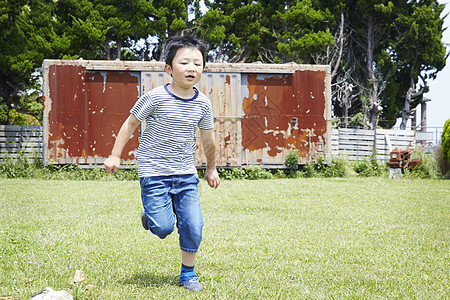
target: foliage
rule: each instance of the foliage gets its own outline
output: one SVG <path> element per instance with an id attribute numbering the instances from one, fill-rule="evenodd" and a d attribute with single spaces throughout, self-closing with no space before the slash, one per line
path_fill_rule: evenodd
<path id="1" fill-rule="evenodd" d="M 327 178 L 332 177 L 343 177 L 347 176 L 348 172 L 348 162 L 343 158 L 338 157 L 334 157 L 331 164 L 327 164 L 323 156 L 320 156 L 317 163 L 306 163 L 303 167 L 299 173 L 295 174 L 294 178 L 295 177 L 303 177 L 307 178 L 316 177 L 323 177 Z"/>
<path id="2" fill-rule="evenodd" d="M 280 179 L 285 178 L 289 177 L 288 176 L 285 171 L 286 170 L 279 169 L 277 170 L 276 170 L 274 174 L 273 174 L 275 178 L 279 178 Z"/>
<path id="3" fill-rule="evenodd" d="M 88 59 L 160 60 L 167 41 L 177 35 L 192 34 L 204 39 L 209 46 L 208 61 L 284 63 L 293 62 L 331 65 L 332 69 L 332 98 L 335 117 L 346 121 L 353 116 L 356 125 L 377 127 L 378 118 L 384 128 L 392 127 L 399 115 L 409 116 L 409 111 L 417 106 L 428 88 L 427 80 L 435 77 L 445 64 L 446 53 L 442 42 L 444 5 L 435 0 L 403 1 L 395 4 L 390 0 L 374 1 L 344 0 L 244 1 L 205 0 L 206 13 L 202 13 L 199 0 L 146 1 L 142 0 L 121 1 L 87 0 L 65 0 L 53 1 L 31 0 L 0 0 L 0 124 L 7 121 L 5 110 L 14 109 L 18 112 L 30 114 L 41 120 L 38 110 L 43 100 L 38 97 L 21 98 L 25 102 L 19 105 L 20 95 L 31 89 L 41 90 L 38 81 L 43 58 L 75 59 L 80 58 Z"/>
<path id="4" fill-rule="evenodd" d="M 239 179 L 245 179 L 247 176 L 245 169 L 235 168 L 231 168 L 233 169 L 219 169 L 219 173 L 220 177 L 226 180 Z"/>
<path id="5" fill-rule="evenodd" d="M 277 26 L 272 26 L 275 35 L 277 39 L 277 49 L 279 54 L 274 60 L 281 62 L 313 63 L 314 56 L 318 53 L 325 52 L 328 46 L 334 43 L 333 36 L 327 23 L 332 19 L 332 15 L 328 10 L 322 11 L 314 7 L 312 1 L 307 0 L 305 1 L 298 1 L 287 10 L 282 12 L 277 11 L 271 19 L 273 25 L 277 24 Z"/>
<path id="6" fill-rule="evenodd" d="M 441 177 L 439 166 L 435 154 L 429 154 L 419 151 L 413 154 L 411 158 L 420 159 L 421 163 L 410 170 L 408 168 L 404 169 L 405 175 L 407 177 L 415 178 L 430 179 L 437 179 Z"/>
<path id="7" fill-rule="evenodd" d="M 0 177 L 7 178 L 37 178 L 51 180 L 132 180 L 137 180 L 138 178 L 137 168 L 129 169 L 121 169 L 116 173 L 112 174 L 107 174 L 103 168 L 84 169 L 76 165 L 58 165 L 51 163 L 45 167 L 42 164 L 41 159 L 36 152 L 31 161 L 26 157 L 23 151 L 20 151 L 16 158 L 9 156 L 5 158 L 3 162 L 0 163 Z"/>
<path id="8" fill-rule="evenodd" d="M 198 7 L 198 1 L 152 1 L 134 0 L 130 1 L 74 0 L 47 1 L 37 0 L 24 0 L 18 1 L 0 0 L 0 100 L 0 123 L 5 124 L 5 111 L 14 108 L 17 112 L 31 114 L 40 119 L 39 113 L 35 113 L 39 100 L 35 98 L 25 99 L 27 105 L 18 105 L 20 94 L 32 89 L 42 90 L 38 85 L 43 59 L 57 58 L 66 59 L 110 59 L 121 58 L 123 52 L 125 59 L 160 59 L 161 51 L 167 39 L 179 34 L 187 28 L 188 20 L 187 7 Z M 158 37 L 156 43 L 154 37 Z"/>
<path id="9" fill-rule="evenodd" d="M 257 166 L 252 166 L 254 167 L 249 167 L 245 168 L 246 175 L 246 179 L 252 180 L 265 179 L 271 179 L 273 178 L 273 174 L 270 172 Z"/>
<path id="10" fill-rule="evenodd" d="M 450 119 L 449 119 L 445 122 L 443 130 L 441 137 L 442 157 L 444 161 L 450 162 Z"/>
<path id="11" fill-rule="evenodd" d="M 34 71 L 41 66 L 44 58 L 55 58 L 66 51 L 67 43 L 66 35 L 56 35 L 54 28 L 56 20 L 53 9 L 54 1 L 39 1 L 24 0 L 18 1 L 2 0 L 0 6 L 0 96 L 7 105 L 8 109 L 13 108 L 18 99 L 19 92 L 35 87 L 38 80 L 39 74 Z"/>
<path id="12" fill-rule="evenodd" d="M 307 162 L 301 170 L 301 176 L 304 177 L 308 178 L 315 177 L 320 177 L 315 167 L 314 168 L 314 164 Z"/>
<path id="13" fill-rule="evenodd" d="M 439 19 L 444 7 L 436 1 L 414 1 L 399 11 L 396 17 L 392 42 L 395 46 L 396 55 L 391 57 L 397 70 L 401 70 L 397 74 L 403 74 L 404 78 L 409 78 L 409 86 L 406 79 L 401 81 L 408 89 L 404 91 L 404 98 L 405 103 L 402 107 L 402 121 L 400 125 L 400 129 L 405 129 L 410 111 L 410 104 L 414 107 L 422 101 L 423 94 L 428 91 L 427 80 L 435 78 L 437 73 L 445 67 L 446 54 L 446 50 L 442 42 L 442 35 L 443 19 Z"/>
<path id="14" fill-rule="evenodd" d="M 11 156 L 6 157 L 0 164 L 0 177 L 11 178 L 35 178 L 36 170 L 41 167 L 40 158 L 35 155 L 32 163 L 29 162 L 23 151 L 20 151 L 15 159 Z"/>
<path id="15" fill-rule="evenodd" d="M 376 153 L 375 149 L 374 149 L 370 158 L 368 160 L 367 158 L 361 161 L 356 162 L 354 165 L 354 171 L 359 175 L 365 177 L 379 176 L 383 175 L 386 171 L 386 166 L 379 164 L 376 157 Z"/>
<path id="16" fill-rule="evenodd" d="M 450 161 L 446 160 L 443 159 L 443 153 L 441 147 L 442 146 L 438 146 L 437 145 L 435 154 L 436 158 L 436 161 L 441 174 L 442 178 L 449 179 L 450 179 Z"/>
<path id="17" fill-rule="evenodd" d="M 299 165 L 299 150 L 297 149 L 292 149 L 294 150 L 290 150 L 285 160 L 285 164 L 289 169 L 293 170 L 297 170 Z"/>
<path id="18" fill-rule="evenodd" d="M 138 180 L 137 168 L 129 170 L 125 169 L 121 169 L 116 173 L 112 175 L 106 173 L 102 167 L 98 168 L 81 168 L 76 165 L 58 165 L 50 163 L 47 167 L 43 168 L 40 177 L 45 179 L 64 180 L 130 180 Z"/>
<path id="19" fill-rule="evenodd" d="M 326 164 L 325 160 L 321 157 L 316 164 L 306 163 L 300 170 L 282 169 L 267 170 L 257 166 L 243 168 L 219 169 L 218 171 L 221 178 L 225 180 L 241 180 L 246 179 L 250 180 L 269 179 L 276 178 L 280 179 L 287 178 L 330 178 L 349 177 L 351 168 L 361 177 L 378 176 L 382 176 L 386 175 L 386 167 L 378 163 L 374 157 L 361 161 L 352 164 L 342 157 L 334 157 L 331 164 Z M 116 180 L 138 180 L 137 166 L 131 169 L 121 169 L 112 175 L 106 173 L 104 169 L 100 166 L 97 168 L 82 168 L 76 165 L 58 165 L 51 162 L 46 167 L 42 166 L 41 159 L 36 152 L 31 160 L 27 158 L 22 150 L 15 159 L 11 156 L 7 157 L 0 164 L 0 177 L 7 178 L 35 178 L 53 180 L 99 180 L 103 181 Z M 420 152 L 415 155 L 422 160 L 422 164 L 410 171 L 405 171 L 407 178 L 419 178 L 438 179 L 442 178 L 439 172 L 440 169 L 444 178 L 450 168 L 450 164 L 446 164 L 444 170 L 438 157 Z M 204 169 L 199 169 L 198 174 L 200 178 L 204 178 Z"/>
<path id="20" fill-rule="evenodd" d="M 9 109 L 7 104 L 1 101 L 2 100 L 0 97 L 0 125 L 2 125 L 7 124 L 8 118 L 8 113 Z"/>
<path id="21" fill-rule="evenodd" d="M 326 167 L 324 171 L 324 177 L 346 177 L 348 174 L 349 164 L 347 160 L 341 157 L 337 157 L 333 158 L 332 163 L 331 165 Z"/>
<path id="22" fill-rule="evenodd" d="M 331 15 L 327 10 L 322 11 L 310 0 L 290 2 L 272 0 L 268 1 L 205 1 L 208 10 L 198 22 L 199 26 L 196 31 L 199 36 L 209 43 L 212 50 L 213 57 L 216 61 L 243 62 L 252 62 L 257 61 L 274 63 L 275 62 L 290 62 L 309 63 L 314 62 L 312 58 L 317 51 L 325 51 L 326 46 L 333 43 L 333 38 L 327 26 Z"/>
<path id="23" fill-rule="evenodd" d="M 364 159 L 364 160 L 356 162 L 354 166 L 354 171 L 361 176 L 364 177 L 378 176 L 380 174 L 376 171 L 379 169 L 377 165 L 375 166 L 373 165 L 369 159 Z"/>
<path id="24" fill-rule="evenodd" d="M 8 114 L 8 118 L 10 126 L 11 125 L 41 125 L 41 124 L 37 118 L 29 114 L 17 112 L 15 109 L 11 109 Z"/>
<path id="25" fill-rule="evenodd" d="M 449 119 L 445 122 L 444 126 L 443 131 L 441 135 L 441 144 L 440 149 L 436 150 L 438 151 L 437 160 L 439 168 L 441 172 L 442 176 L 446 177 L 446 178 L 450 176 L 450 119 Z"/>
<path id="26" fill-rule="evenodd" d="M 18 99 L 15 105 L 14 109 L 18 111 L 32 116 L 39 122 L 42 120 L 43 112 L 43 97 L 37 89 L 32 92 L 18 95 Z M 26 125 L 37 125 L 35 124 L 23 124 Z M 37 88 L 41 88 L 38 85 Z M 41 124 L 36 124 L 39 125 Z"/>

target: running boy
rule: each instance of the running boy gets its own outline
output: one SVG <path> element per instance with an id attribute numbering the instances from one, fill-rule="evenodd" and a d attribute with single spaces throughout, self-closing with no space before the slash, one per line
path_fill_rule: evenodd
<path id="1" fill-rule="evenodd" d="M 156 88 L 141 96 L 131 110 L 129 116 L 121 126 L 110 157 L 104 162 L 107 173 L 117 172 L 120 165 L 120 157 L 125 145 L 138 125 L 145 120 L 146 126 L 141 138 L 137 152 L 138 170 L 141 188 L 141 196 L 144 210 L 141 215 L 143 227 L 162 239 L 174 231 L 175 222 L 178 229 L 182 260 L 181 273 L 179 279 L 181 285 L 192 291 L 199 291 L 203 288 L 198 280 L 194 269 L 196 256 L 202 237 L 203 222 L 197 186 L 199 181 L 194 163 L 194 153 L 196 149 L 195 138 L 196 127 L 200 128 L 200 135 L 207 162 L 205 177 L 209 186 L 217 188 L 220 182 L 215 163 L 215 141 L 213 133 L 213 117 L 211 104 L 208 98 L 194 87 L 200 80 L 205 64 L 205 45 L 193 37 L 175 37 L 167 46 L 165 58 L 165 72 L 172 77 L 172 82 Z"/>

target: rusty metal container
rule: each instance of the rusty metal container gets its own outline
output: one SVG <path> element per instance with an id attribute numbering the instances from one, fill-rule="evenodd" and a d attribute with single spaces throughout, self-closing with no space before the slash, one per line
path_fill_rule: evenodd
<path id="1" fill-rule="evenodd" d="M 215 132 L 218 149 L 218 167 L 242 167 L 253 165 L 264 167 L 283 167 L 290 149 L 299 149 L 300 163 L 315 162 L 322 154 L 327 162 L 331 162 L 331 88 L 330 67 L 317 65 L 279 64 L 244 64 L 208 63 L 197 87 L 211 99 L 215 118 Z M 155 62 L 64 60 L 45 60 L 43 64 L 44 84 L 44 163 L 75 164 L 90 166 L 101 165 L 110 153 L 117 133 L 122 123 L 127 117 L 131 108 L 140 95 L 159 85 L 170 82 L 170 78 L 164 71 L 164 62 Z M 125 148 L 122 157 L 125 163 L 134 164 L 139 135 L 138 129 Z M 200 167 L 206 165 L 201 146 L 196 153 L 196 165 Z"/>

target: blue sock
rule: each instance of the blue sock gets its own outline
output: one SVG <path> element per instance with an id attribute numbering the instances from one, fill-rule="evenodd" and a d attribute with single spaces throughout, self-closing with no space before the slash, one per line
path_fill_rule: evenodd
<path id="1" fill-rule="evenodd" d="M 187 266 L 183 264 L 182 263 L 180 278 L 183 277 L 192 277 L 196 276 L 196 275 L 194 271 L 194 266 Z"/>

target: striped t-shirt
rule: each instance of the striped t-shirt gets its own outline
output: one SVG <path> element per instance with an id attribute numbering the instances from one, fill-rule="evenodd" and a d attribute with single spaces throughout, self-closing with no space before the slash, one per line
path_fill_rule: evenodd
<path id="1" fill-rule="evenodd" d="M 190 99 L 184 99 L 176 96 L 167 89 L 167 84 L 156 88 L 141 96 L 130 111 L 141 122 L 145 121 L 145 129 L 141 136 L 137 152 L 138 168 L 139 177 L 191 174 L 197 173 L 194 162 L 194 153 L 196 149 L 195 138 L 196 128 L 205 129 L 213 129 L 214 125 L 211 102 L 204 94 L 195 89 L 196 93 L 194 97 Z"/>

